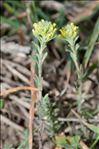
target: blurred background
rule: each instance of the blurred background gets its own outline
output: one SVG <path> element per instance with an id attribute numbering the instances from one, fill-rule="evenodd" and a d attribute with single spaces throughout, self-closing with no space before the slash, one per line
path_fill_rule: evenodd
<path id="1" fill-rule="evenodd" d="M 80 38 L 79 36 L 80 49 L 79 51 L 80 63 L 82 63 L 84 56 L 86 50 L 88 49 L 91 36 L 94 30 L 92 41 L 95 37 L 95 33 L 97 34 L 97 30 L 95 30 L 95 25 L 97 20 L 99 16 L 99 0 L 83 0 L 48 0 L 50 1 L 42 0 L 0 0 L 1 19 L 0 24 L 1 51 L 0 54 L 1 70 L 0 75 L 1 91 L 18 86 L 30 85 L 30 64 L 31 60 L 30 56 L 33 48 L 32 42 L 34 38 L 32 33 L 32 29 L 33 23 L 37 22 L 42 19 L 51 21 L 56 23 L 58 29 L 65 25 L 69 22 L 74 22 L 79 28 Z M 47 44 L 47 48 L 48 52 L 48 56 L 43 66 L 43 74 L 44 78 L 43 85 L 43 94 L 48 93 L 52 102 L 56 102 L 60 111 L 58 114 L 59 117 L 64 117 L 71 116 L 70 111 L 73 106 L 74 109 L 76 100 L 75 93 L 75 83 L 76 76 L 74 71 L 74 67 L 70 59 L 69 55 L 65 51 L 65 44 L 56 39 Z M 23 140 L 24 144 L 27 144 L 28 129 L 28 115 L 30 104 L 31 97 L 29 91 L 20 91 L 2 98 L 4 101 L 4 107 L 0 110 L 1 116 L 1 148 L 6 149 L 17 148 L 21 144 L 20 149 L 23 149 L 21 141 Z M 93 74 L 92 72 L 90 79 L 85 82 L 84 87 L 84 91 L 86 94 L 87 101 L 83 107 L 83 115 L 86 119 L 97 118 L 91 122 L 97 124 L 97 120 L 99 116 L 97 109 L 98 101 L 98 87 L 97 83 L 98 79 L 98 69 Z M 64 123 L 60 124 L 61 127 L 58 133 L 65 133 L 71 135 L 76 133 L 83 137 L 86 143 L 90 146 L 95 138 L 94 133 L 90 132 L 87 128 L 79 129 L 79 124 L 72 122 L 71 124 L 71 129 L 70 129 L 69 123 L 65 125 Z M 93 63 L 93 62 L 99 58 L 99 36 L 96 42 L 90 42 L 93 47 L 93 51 L 90 60 L 89 64 Z"/>

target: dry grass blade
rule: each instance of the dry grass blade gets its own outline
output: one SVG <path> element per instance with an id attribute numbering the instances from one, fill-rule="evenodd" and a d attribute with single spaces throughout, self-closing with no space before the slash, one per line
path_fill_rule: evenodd
<path id="1" fill-rule="evenodd" d="M 9 119 L 2 115 L 0 117 L 1 118 L 1 122 L 5 123 L 10 126 L 16 130 L 23 131 L 23 127 L 20 126 L 13 122 Z"/>
<path id="2" fill-rule="evenodd" d="M 28 46 L 23 46 L 18 44 L 14 42 L 6 42 L 5 40 L 1 39 L 1 52 L 5 53 L 14 54 L 16 55 L 20 53 L 29 54 L 30 50 L 30 47 Z"/>
<path id="3" fill-rule="evenodd" d="M 82 149 L 89 149 L 89 147 L 82 141 L 80 141 L 80 145 Z"/>
<path id="4" fill-rule="evenodd" d="M 0 93 L 0 96 L 7 96 L 8 94 L 16 92 L 22 90 L 32 90 L 34 93 L 34 91 L 38 91 L 39 90 L 34 87 L 26 86 L 20 86 L 22 87 L 17 87 L 9 89 Z"/>
<path id="5" fill-rule="evenodd" d="M 14 68 L 7 64 L 5 65 L 8 70 L 14 75 L 18 77 L 19 79 L 28 84 L 29 84 L 29 80 L 26 78 L 28 77 L 26 77 L 21 73 Z"/>
<path id="6" fill-rule="evenodd" d="M 92 16 L 95 11 L 96 7 L 99 6 L 99 1 L 95 1 L 88 3 L 85 7 L 81 9 L 79 13 L 78 14 L 77 12 L 75 17 L 71 17 L 71 21 L 76 22 L 74 23 L 80 22 L 86 19 L 91 16 Z"/>
<path id="7" fill-rule="evenodd" d="M 64 9 L 65 8 L 63 4 L 59 2 L 51 0 L 52 1 L 41 1 L 40 4 L 42 7 L 45 7 L 49 9 L 53 9 L 58 10 L 63 8 Z"/>
<path id="8" fill-rule="evenodd" d="M 82 123 L 84 125 L 89 129 L 95 133 L 99 134 L 99 127 L 96 126 L 92 124 L 87 123 L 85 119 L 81 118 L 79 114 L 75 111 L 73 109 L 71 110 L 73 114 L 77 117 L 78 117 L 78 118 Z"/>

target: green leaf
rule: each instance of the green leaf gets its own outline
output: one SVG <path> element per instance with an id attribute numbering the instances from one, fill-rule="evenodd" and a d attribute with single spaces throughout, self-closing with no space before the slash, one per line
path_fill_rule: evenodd
<path id="1" fill-rule="evenodd" d="M 44 100 L 48 100 L 48 94 L 46 94 L 43 98 Z"/>
<path id="2" fill-rule="evenodd" d="M 64 10 L 63 8 L 59 9 L 58 10 L 58 15 L 55 21 L 59 28 L 62 26 L 63 26 L 64 22 L 65 23 Z"/>
<path id="3" fill-rule="evenodd" d="M 46 58 L 48 54 L 49 53 L 45 52 L 42 58 L 42 64 Z"/>
<path id="4" fill-rule="evenodd" d="M 46 94 L 43 98 L 43 100 L 47 103 L 49 103 L 48 96 L 48 94 Z"/>
<path id="5" fill-rule="evenodd" d="M 38 54 L 36 54 L 32 56 L 32 60 L 38 65 L 39 65 L 39 59 L 40 59 Z"/>
<path id="6" fill-rule="evenodd" d="M 95 140 L 90 147 L 90 149 L 94 149 L 96 144 L 99 142 L 99 135 L 98 135 Z"/>
<path id="7" fill-rule="evenodd" d="M 7 3 L 5 2 L 4 1 L 3 6 L 9 13 L 14 13 L 16 11 L 12 8 L 14 7 L 10 7 L 12 6 Z"/>
<path id="8" fill-rule="evenodd" d="M 36 44 L 33 40 L 32 42 L 34 47 L 33 46 L 33 51 L 37 51 L 39 53 L 40 52 L 40 48 L 37 43 Z"/>
<path id="9" fill-rule="evenodd" d="M 90 124 L 88 125 L 89 129 L 98 134 L 99 134 L 99 127 L 98 127 L 94 125 Z"/>
<path id="10" fill-rule="evenodd" d="M 73 137 L 69 136 L 65 136 L 63 135 L 61 136 L 57 136 L 55 137 L 56 145 L 59 147 L 64 147 L 65 149 L 70 148 L 77 148 L 79 145 L 80 136 L 71 136 Z"/>
<path id="11" fill-rule="evenodd" d="M 2 16 L 0 16 L 1 20 L 1 23 L 5 23 L 11 26 L 12 27 L 16 28 L 17 30 L 20 26 L 20 25 L 18 21 L 19 20 L 12 20 Z"/>
<path id="12" fill-rule="evenodd" d="M 66 136 L 62 135 L 63 136 L 56 136 L 55 139 L 56 145 L 59 147 L 63 147 L 67 144 L 66 140 Z"/>
<path id="13" fill-rule="evenodd" d="M 49 108 L 50 104 L 48 94 L 46 94 L 43 98 L 43 104 L 45 112 L 46 114 L 49 110 Z"/>
<path id="14" fill-rule="evenodd" d="M 92 72 L 97 68 L 98 68 L 98 62 L 97 61 L 95 62 L 90 66 L 89 65 L 89 69 L 88 67 L 84 74 L 82 78 L 83 81 L 85 81 Z"/>
<path id="15" fill-rule="evenodd" d="M 39 16 L 45 20 L 49 20 L 49 18 L 48 14 L 44 13 L 44 11 L 42 11 L 42 9 L 38 7 L 39 8 L 36 8 L 38 16 Z"/>
<path id="16" fill-rule="evenodd" d="M 4 108 L 4 100 L 2 99 L 0 99 L 0 109 Z"/>
<path id="17" fill-rule="evenodd" d="M 30 15 L 32 22 L 37 22 L 38 20 L 38 16 L 37 9 L 35 1 L 31 1 L 31 3 L 27 3 L 29 4 L 27 6 L 30 11 Z"/>
<path id="18" fill-rule="evenodd" d="M 17 1 L 13 1 L 13 2 L 9 0 L 10 1 L 6 1 L 6 3 L 10 4 L 14 9 L 17 8 L 15 9 L 20 8 L 22 8 L 20 9 L 26 10 L 25 4 L 22 2 L 18 0 Z"/>
<path id="19" fill-rule="evenodd" d="M 28 139 L 29 133 L 27 129 L 26 128 L 23 132 L 23 138 L 20 144 L 17 149 L 28 149 L 29 148 L 28 143 Z"/>
<path id="20" fill-rule="evenodd" d="M 98 18 L 95 25 L 93 32 L 90 39 L 89 44 L 86 51 L 83 62 L 84 66 L 86 67 L 90 58 L 91 55 L 96 41 L 99 36 L 99 18 Z"/>
<path id="21" fill-rule="evenodd" d="M 4 149 L 12 149 L 12 145 L 6 144 L 5 144 L 3 148 Z"/>
<path id="22" fill-rule="evenodd" d="M 39 77 L 36 75 L 35 74 L 35 79 L 34 80 L 36 87 L 39 87 L 40 83 Z"/>

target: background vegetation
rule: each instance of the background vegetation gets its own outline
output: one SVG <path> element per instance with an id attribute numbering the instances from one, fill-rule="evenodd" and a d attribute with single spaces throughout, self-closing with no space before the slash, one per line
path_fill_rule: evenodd
<path id="1" fill-rule="evenodd" d="M 43 95 L 48 93 L 51 106 L 51 113 L 55 112 L 53 116 L 55 124 L 55 135 L 54 140 L 48 139 L 46 129 L 44 132 L 42 140 L 43 142 L 43 149 L 55 149 L 59 148 L 60 149 L 64 148 L 69 149 L 69 148 L 94 149 L 99 149 L 99 85 L 99 74 L 98 69 L 99 61 L 99 1 L 65 0 L 58 0 L 50 1 L 40 0 L 42 1 L 34 0 L 29 1 L 23 0 L 4 0 L 0 1 L 1 19 L 0 27 L 1 47 L 0 57 L 1 65 L 1 75 L 0 79 L 1 85 L 1 93 L 2 93 L 0 105 L 1 109 L 0 111 L 1 115 L 1 149 L 10 149 L 14 148 L 23 149 L 28 149 L 28 133 L 29 113 L 31 102 L 31 94 L 29 90 L 24 90 L 20 91 L 10 94 L 5 95 L 5 90 L 12 88 L 26 86 L 30 85 L 31 70 L 30 66 L 31 62 L 31 54 L 34 47 L 32 41 L 35 41 L 32 31 L 33 23 L 37 22 L 42 19 L 54 22 L 58 25 L 57 26 L 58 30 L 63 26 L 70 22 L 74 22 L 79 28 L 79 38 L 76 42 L 80 44 L 80 47 L 78 53 L 80 63 L 84 68 L 84 73 L 85 73 L 83 85 L 83 102 L 81 107 L 82 111 L 80 114 L 77 110 L 77 102 L 76 81 L 77 79 L 76 74 L 75 67 L 68 52 L 64 51 L 67 47 L 64 42 L 57 39 L 53 40 L 48 43 L 47 48 L 48 55 L 43 65 L 42 71 L 44 79 L 43 82 Z M 36 131 L 36 127 L 39 122 L 37 118 L 37 110 L 35 107 L 34 111 L 35 117 L 33 123 L 33 128 L 35 128 L 33 131 L 33 147 L 38 149 L 39 144 L 38 141 L 38 137 Z"/>

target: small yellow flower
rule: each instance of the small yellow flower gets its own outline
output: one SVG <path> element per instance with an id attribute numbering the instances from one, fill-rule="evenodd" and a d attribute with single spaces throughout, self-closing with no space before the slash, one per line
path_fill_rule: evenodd
<path id="1" fill-rule="evenodd" d="M 69 23 L 71 24 L 67 24 L 64 28 L 63 26 L 60 30 L 60 33 L 61 37 L 66 38 L 73 38 L 74 39 L 78 34 L 78 27 L 72 23 Z"/>
<path id="2" fill-rule="evenodd" d="M 34 35 L 37 39 L 44 40 L 46 41 L 44 42 L 47 42 L 52 39 L 54 38 L 56 30 L 56 24 L 54 23 L 52 23 L 49 21 L 42 20 L 37 23 L 34 23 L 33 26 L 33 30 L 32 30 Z"/>

